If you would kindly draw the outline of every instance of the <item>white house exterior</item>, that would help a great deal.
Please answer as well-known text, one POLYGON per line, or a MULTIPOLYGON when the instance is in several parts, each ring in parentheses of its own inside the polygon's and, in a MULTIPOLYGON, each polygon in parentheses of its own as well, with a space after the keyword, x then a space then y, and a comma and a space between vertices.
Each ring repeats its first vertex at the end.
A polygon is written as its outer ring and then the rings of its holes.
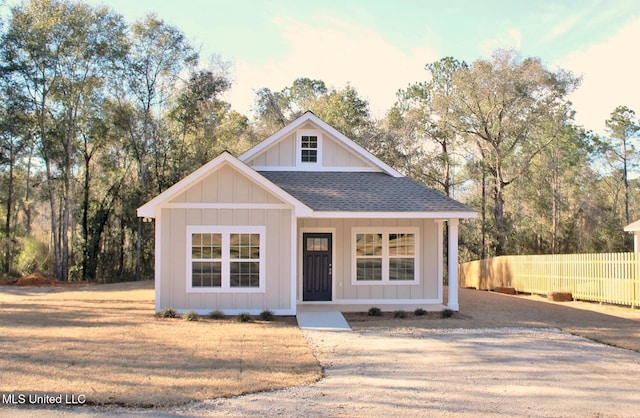
POLYGON ((282 315, 292 315, 303 305, 332 305, 343 310, 365 310, 372 306, 441 307, 443 303, 443 227, 446 222, 449 234, 448 263, 449 281, 448 308, 458 310, 457 274, 458 224, 460 219, 476 217, 476 213, 464 205, 406 178, 308 111, 302 116, 238 158, 226 152, 217 157, 138 209, 138 217, 155 218, 155 283, 157 311, 170 307, 180 311, 194 310, 202 314, 217 310, 230 314, 247 312, 256 314, 266 310, 282 315))
POLYGON ((636 253, 640 251, 640 220, 638 220, 624 227, 624 231, 627 232, 632 232, 634 237, 634 252, 637 252, 636 253))

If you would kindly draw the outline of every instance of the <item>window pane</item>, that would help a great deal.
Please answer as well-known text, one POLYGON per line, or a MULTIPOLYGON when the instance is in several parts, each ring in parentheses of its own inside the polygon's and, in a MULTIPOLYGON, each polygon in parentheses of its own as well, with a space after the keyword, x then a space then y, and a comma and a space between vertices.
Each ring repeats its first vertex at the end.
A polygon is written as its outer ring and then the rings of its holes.
POLYGON ((411 256, 415 255, 415 234, 389 234, 389 256, 411 256))
POLYGON ((329 239, 327 238, 307 238, 306 245, 306 250, 309 251, 328 251, 329 249, 329 239))
POLYGON ((202 245, 205 246, 211 246, 212 240, 211 234, 199 234, 201 235, 202 245))
POLYGON ((360 281, 373 280, 382 281, 382 258, 360 258, 355 261, 357 261, 357 275, 356 280, 360 281))
POLYGON ((235 259, 259 259, 260 255, 260 234, 230 234, 230 258, 235 259))
POLYGON ((202 242, 202 234, 193 234, 192 237, 192 245, 195 246, 201 246, 202 242))
POLYGON ((221 287, 221 262, 192 262, 192 287, 221 287))
POLYGON ((259 262, 230 262, 230 287, 259 287, 259 262))
POLYGON ((301 152, 301 161, 304 162, 317 162, 317 150, 313 149, 303 149, 301 152))
POLYGON ((389 281, 398 280, 414 280, 414 258, 394 258, 389 260, 389 281))
POLYGON ((310 148, 317 149, 317 145, 318 141, 317 136, 302 136, 301 148, 306 149, 310 148))
POLYGON ((382 256, 382 234, 356 234, 356 256, 382 256))
POLYGON ((222 241, 221 234, 192 234, 192 259, 220 259, 222 254, 221 249, 222 241))

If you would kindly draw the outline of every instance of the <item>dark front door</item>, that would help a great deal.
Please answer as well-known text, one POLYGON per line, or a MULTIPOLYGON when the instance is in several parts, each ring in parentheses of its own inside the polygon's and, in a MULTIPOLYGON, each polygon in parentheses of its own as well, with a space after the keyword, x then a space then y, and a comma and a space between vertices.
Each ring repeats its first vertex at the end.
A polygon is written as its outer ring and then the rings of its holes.
POLYGON ((332 234, 328 233, 303 233, 303 301, 330 301, 332 296, 332 234))

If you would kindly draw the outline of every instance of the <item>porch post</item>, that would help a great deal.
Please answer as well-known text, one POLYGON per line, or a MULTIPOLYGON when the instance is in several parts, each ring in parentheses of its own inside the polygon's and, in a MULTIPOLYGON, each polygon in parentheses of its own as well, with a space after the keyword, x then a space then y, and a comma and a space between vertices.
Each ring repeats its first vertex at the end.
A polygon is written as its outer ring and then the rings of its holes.
POLYGON ((454 311, 459 311, 458 292, 458 231, 459 219, 449 219, 448 222, 448 308, 454 311))

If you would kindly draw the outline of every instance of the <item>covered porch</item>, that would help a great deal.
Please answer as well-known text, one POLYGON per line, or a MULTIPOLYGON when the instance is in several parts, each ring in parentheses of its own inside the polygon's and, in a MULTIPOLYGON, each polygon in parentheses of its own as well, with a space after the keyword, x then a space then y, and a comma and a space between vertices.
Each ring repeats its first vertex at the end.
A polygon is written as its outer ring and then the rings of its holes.
POLYGON ((458 294, 458 218, 442 219, 423 218, 387 219, 298 219, 297 247, 296 312, 364 312, 374 306, 386 311, 423 309, 427 311, 437 312, 446 309, 459 311, 458 294), (377 264, 372 271, 381 276, 373 280, 362 280, 363 274, 371 274, 366 269, 368 260, 366 251, 377 256, 370 256, 377 264), (370 238, 371 234, 380 242, 377 249, 363 251, 359 245, 363 237, 370 238), (445 266, 443 231, 446 226, 448 234, 447 266, 445 266), (445 267, 448 273, 449 286, 445 287, 443 281, 445 267), (401 264, 403 277, 396 271, 401 264), (404 243, 400 249, 397 243, 401 238, 404 243))

